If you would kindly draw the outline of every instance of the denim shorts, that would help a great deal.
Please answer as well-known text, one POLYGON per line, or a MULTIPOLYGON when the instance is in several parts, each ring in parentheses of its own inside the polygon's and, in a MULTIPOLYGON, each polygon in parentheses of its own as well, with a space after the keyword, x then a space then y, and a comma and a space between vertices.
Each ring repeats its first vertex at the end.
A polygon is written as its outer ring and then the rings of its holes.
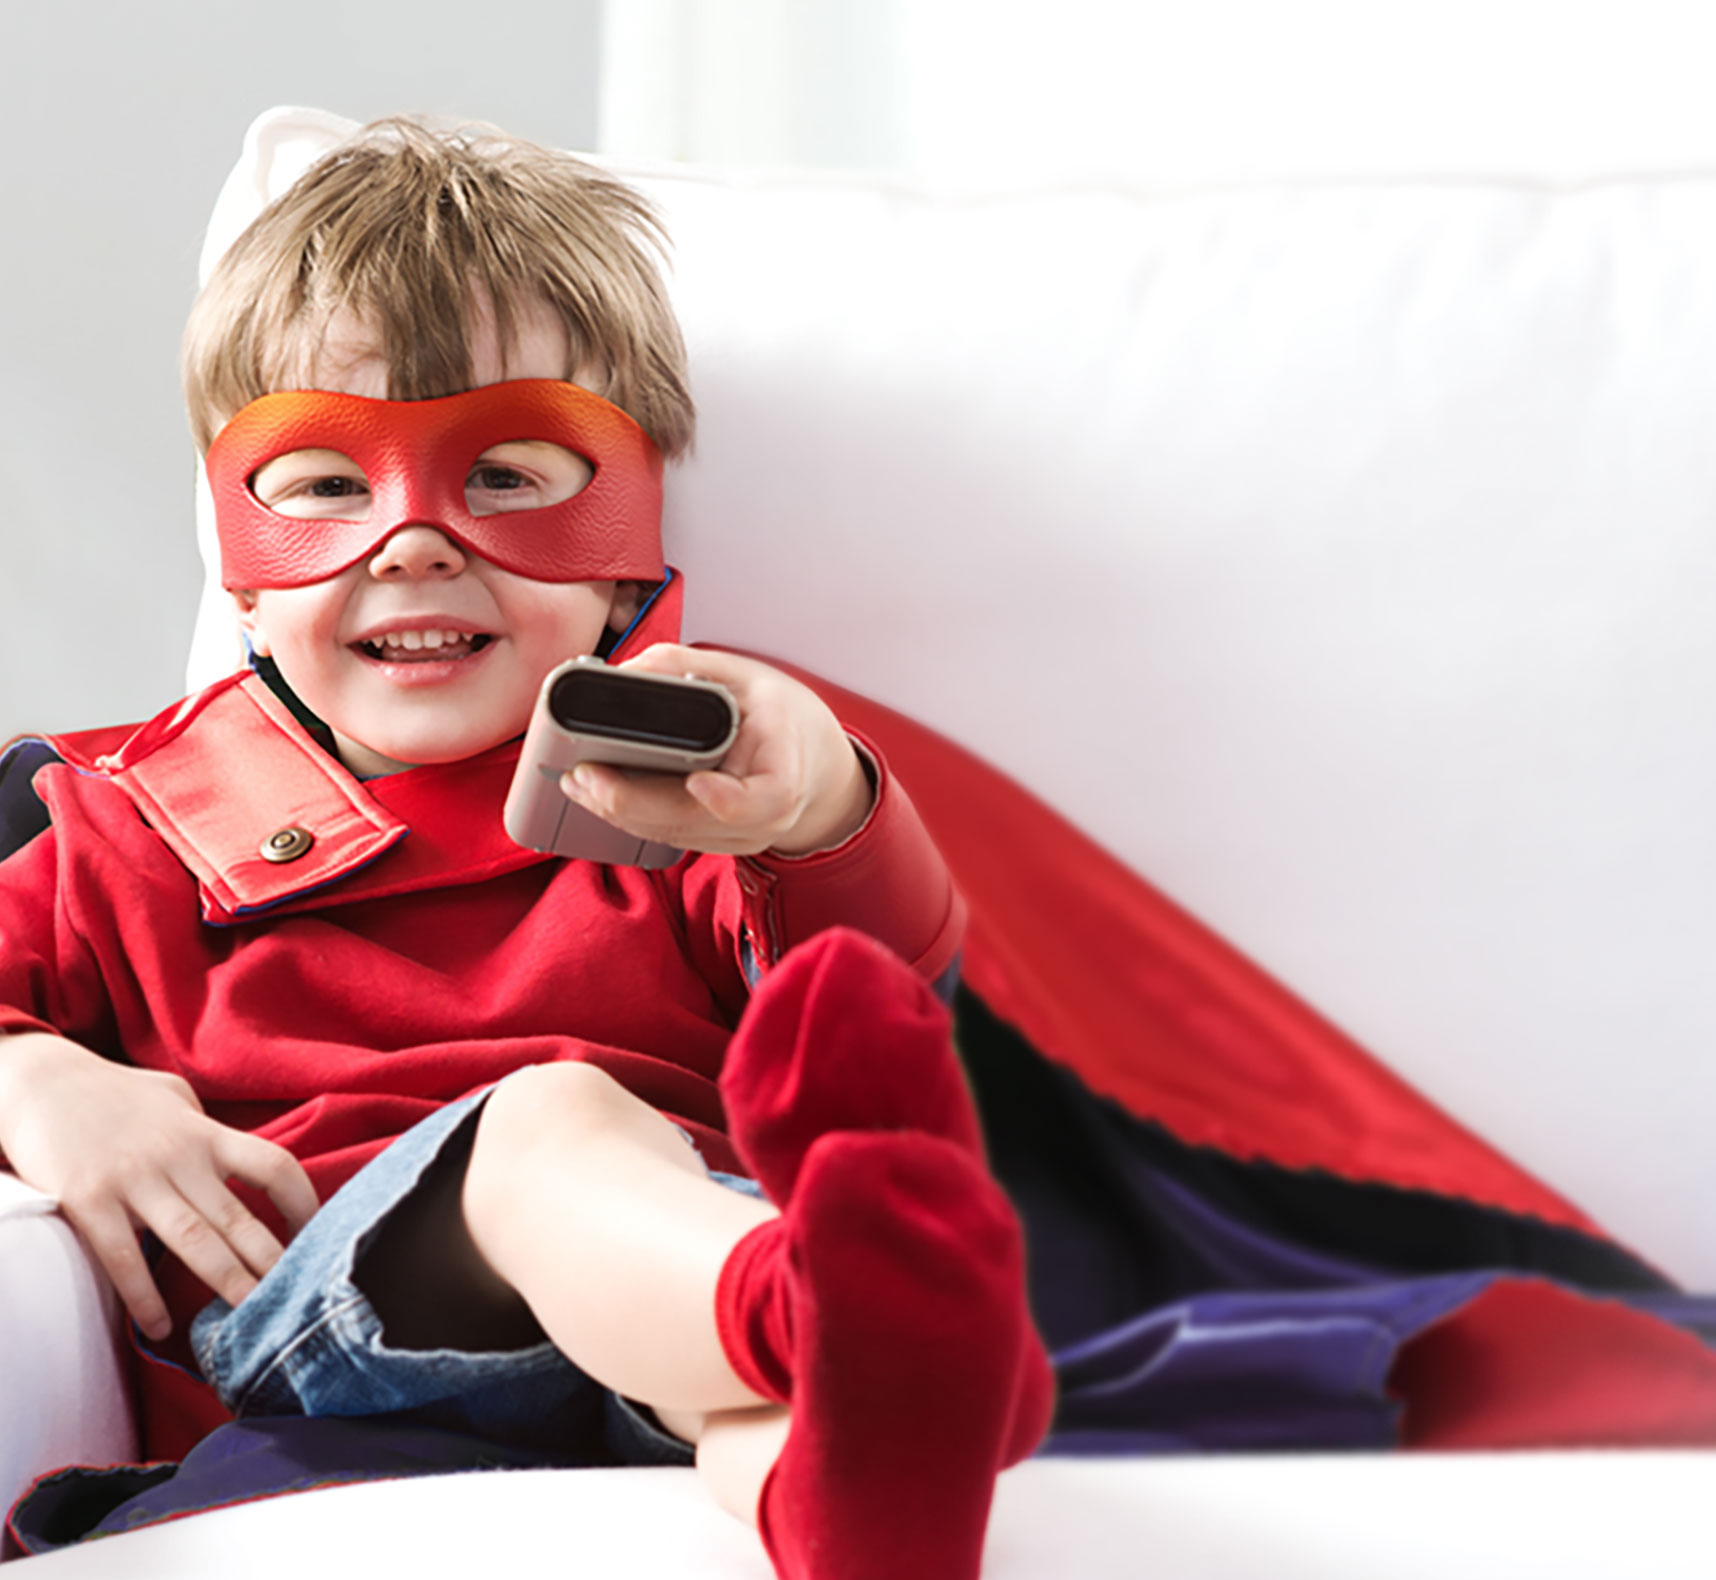
MULTIPOLYGON (((353 1277, 358 1256, 447 1148, 469 1142, 490 1087, 449 1104, 394 1141, 323 1205, 256 1287, 236 1309, 218 1298, 202 1309, 191 1323, 190 1340, 203 1374, 235 1416, 357 1416, 404 1413, 411 1421, 552 1452, 556 1445, 598 1431, 617 1460, 627 1464, 690 1464, 690 1446, 662 1431, 648 1413, 602 1388, 546 1340, 523 1349, 481 1352, 450 1349, 400 1350, 385 1343, 379 1317, 353 1277)), ((711 1171, 711 1178, 746 1195, 762 1195, 755 1181, 711 1171)))

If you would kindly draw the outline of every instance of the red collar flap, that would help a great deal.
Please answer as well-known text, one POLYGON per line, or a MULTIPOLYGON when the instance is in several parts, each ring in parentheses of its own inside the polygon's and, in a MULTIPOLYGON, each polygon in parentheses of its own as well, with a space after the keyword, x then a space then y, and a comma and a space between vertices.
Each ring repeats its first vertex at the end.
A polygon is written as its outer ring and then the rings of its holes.
POLYGON ((163 840, 200 883, 205 920, 226 921, 335 882, 367 865, 405 837, 408 825, 376 803, 348 773, 312 741, 258 676, 238 674, 199 693, 136 732, 116 753, 96 759, 94 766, 123 788, 163 840))
MULTIPOLYGON (((241 671, 186 699, 135 730, 90 732, 50 740, 74 767, 104 775, 122 789, 198 882, 203 919, 215 925, 477 881, 555 858, 515 845, 502 826, 501 811, 520 747, 516 740, 461 761, 406 770, 361 783, 312 739, 258 675, 241 671)), ((683 578, 671 572, 612 657, 679 637, 683 578)))

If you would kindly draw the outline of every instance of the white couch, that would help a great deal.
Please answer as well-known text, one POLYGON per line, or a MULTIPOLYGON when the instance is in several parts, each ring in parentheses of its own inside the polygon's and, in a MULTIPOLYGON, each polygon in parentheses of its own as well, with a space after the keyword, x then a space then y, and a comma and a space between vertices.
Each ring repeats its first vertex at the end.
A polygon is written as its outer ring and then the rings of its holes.
MULTIPOLYGON (((702 421, 696 457, 669 480, 669 555, 688 572, 688 635, 776 653, 917 716, 1011 772, 1267 967, 1420 1087, 1688 1286, 1716 1290, 1716 1068, 1710 966, 1716 933, 1716 625, 1706 611, 1716 565, 1716 174, 1564 187, 1441 179, 1274 185, 1182 192, 925 190, 885 181, 666 168, 632 172, 667 217, 702 421)), ((1715 1543, 1694 1520, 1716 1453, 1030 1463, 1002 1479, 988 1573, 1023 1576, 1708 1575, 1715 1543)), ((298 1573, 336 1548, 452 1575, 478 1562, 607 1575, 767 1575, 752 1538, 706 1504, 689 1472, 551 1472, 348 1489, 212 1515, 37 1561, 48 1575, 298 1573)), ((0 1179, 0 1500, 46 1466, 131 1452, 103 1298, 51 1205, 0 1179)), ((305 111, 261 119, 215 215, 211 249, 341 126, 305 111)), ((230 635, 212 603, 190 665, 193 683, 230 668, 230 635)))

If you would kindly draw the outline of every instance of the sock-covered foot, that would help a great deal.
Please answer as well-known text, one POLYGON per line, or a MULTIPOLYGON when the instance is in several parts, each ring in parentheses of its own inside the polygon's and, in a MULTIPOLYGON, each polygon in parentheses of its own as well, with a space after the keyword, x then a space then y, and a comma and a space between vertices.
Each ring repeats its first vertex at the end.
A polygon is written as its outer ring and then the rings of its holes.
POLYGON ((723 1339, 741 1374, 790 1372, 792 1428, 761 1494, 758 1524, 782 1580, 977 1580, 995 1477, 1015 1447, 1022 1387, 1028 1392, 1043 1360, 1025 1301, 1021 1237, 1013 1209, 982 1167, 961 1147, 930 1137, 835 1134, 821 1140, 805 1159, 790 1215, 748 1236, 749 1251, 718 1294, 723 1339), (734 1309, 760 1298, 770 1317, 749 1327, 731 1322, 734 1309), (733 1353, 757 1342, 787 1347, 791 1353, 759 1367, 755 1353, 733 1353))
POLYGON ((784 1208, 792 1200, 803 1157, 817 1138, 835 1131, 915 1131, 944 1138, 982 1159, 983 1138, 971 1095, 953 1046, 949 1013, 918 974, 879 942, 848 928, 824 931, 788 953, 761 984, 726 1052, 720 1086, 734 1147, 772 1200, 784 1208))
MULTIPOLYGON (((716 1290, 716 1321, 726 1355, 743 1382, 762 1397, 781 1404, 792 1400, 793 1316, 797 1289, 791 1271, 790 1225, 782 1218, 760 1225, 736 1245, 722 1271, 716 1290)), ((1051 1426, 1058 1388, 1051 1363, 1039 1342, 1026 1344, 1015 1382, 1012 1411, 1002 1450, 1002 1469, 1028 1458, 1042 1441, 1051 1426)))

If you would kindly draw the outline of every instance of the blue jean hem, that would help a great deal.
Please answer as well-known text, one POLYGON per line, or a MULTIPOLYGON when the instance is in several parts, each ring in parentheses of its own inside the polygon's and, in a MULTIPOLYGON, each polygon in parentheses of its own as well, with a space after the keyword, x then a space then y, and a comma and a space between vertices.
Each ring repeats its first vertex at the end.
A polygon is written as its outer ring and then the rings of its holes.
MULTIPOLYGON (((506 1437, 509 1420, 534 1419, 604 1391, 548 1341, 511 1351, 398 1350, 385 1343, 381 1319, 354 1276, 360 1255, 466 1124, 474 1127, 489 1087, 440 1108, 392 1143, 331 1197, 247 1298, 236 1308, 217 1298, 198 1313, 191 1325, 192 1350, 204 1375, 235 1416, 349 1416, 447 1409, 464 1425, 506 1437)), ((690 1450, 616 1395, 601 1406, 618 1452, 630 1463, 689 1463, 690 1450)), ((745 1177, 711 1171, 712 1180, 743 1194, 761 1197, 761 1186, 745 1177)))

